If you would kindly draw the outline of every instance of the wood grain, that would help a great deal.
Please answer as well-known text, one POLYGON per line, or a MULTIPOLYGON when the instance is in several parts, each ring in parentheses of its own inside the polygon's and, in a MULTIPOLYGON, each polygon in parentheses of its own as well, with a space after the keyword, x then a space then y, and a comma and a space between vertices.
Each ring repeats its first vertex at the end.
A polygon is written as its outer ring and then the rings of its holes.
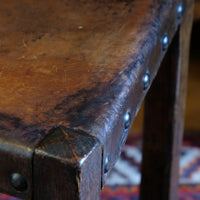
POLYGON ((35 151, 34 160, 34 170, 33 174, 34 180, 34 188, 33 199, 38 200, 38 199, 47 200, 52 199, 61 200, 65 199, 74 200, 92 200, 100 198, 101 184, 101 170, 102 150, 100 145, 97 139, 82 132, 78 132, 71 130, 67 129, 64 127, 57 127, 59 128, 52 129, 50 134, 42 141, 35 151))

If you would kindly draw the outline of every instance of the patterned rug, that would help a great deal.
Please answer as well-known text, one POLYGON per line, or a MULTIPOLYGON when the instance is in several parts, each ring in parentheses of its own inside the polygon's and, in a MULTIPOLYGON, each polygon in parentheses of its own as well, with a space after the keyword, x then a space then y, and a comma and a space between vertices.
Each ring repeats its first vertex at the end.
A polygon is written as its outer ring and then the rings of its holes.
MULTIPOLYGON (((122 151, 121 156, 113 169, 101 194, 101 200, 139 200, 139 186, 141 178, 140 169, 142 156, 141 151, 141 134, 135 134, 129 137, 125 146, 122 151)), ((199 137, 200 133, 196 134, 191 134, 184 139, 184 140, 180 162, 180 179, 179 196, 179 200, 200 200, 200 141, 199 137)), ((0 200, 17 200, 16 198, 12 197, 2 194, 0 194, 0 200)))
MULTIPOLYGON (((142 156, 141 149, 141 135, 137 134, 129 137, 119 159, 111 173, 102 192, 101 196, 101 200, 139 200, 139 186, 141 178, 140 169, 142 156)), ((196 134, 189 134, 184 140, 183 144, 181 157, 180 162, 180 178, 179 196, 179 200, 200 200, 200 141, 199 137, 200 133, 196 134)))
MULTIPOLYGON (((105 186, 105 187, 102 192, 101 196, 101 200, 139 200, 139 187, 137 186, 129 186, 125 185, 127 186, 105 186)), ((181 185, 179 189, 179 196, 178 200, 200 200, 200 185, 196 184, 193 184, 189 185, 181 185)))

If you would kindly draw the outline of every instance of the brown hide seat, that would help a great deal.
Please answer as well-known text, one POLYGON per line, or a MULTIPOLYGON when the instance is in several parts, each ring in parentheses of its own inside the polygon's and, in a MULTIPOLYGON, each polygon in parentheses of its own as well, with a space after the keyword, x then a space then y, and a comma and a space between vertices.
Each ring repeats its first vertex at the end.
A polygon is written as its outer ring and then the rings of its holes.
POLYGON ((189 0, 110 0, 106 1, 84 0, 71 1, 67 0, 1 0, 0 13, 0 178, 0 191, 23 199, 34 200, 98 200, 105 181, 120 154, 132 123, 148 90, 145 113, 142 178, 141 193, 141 199, 164 200, 168 199, 175 200, 178 183, 178 164, 183 126, 183 122, 188 56, 188 50, 193 10, 193 1, 189 0))

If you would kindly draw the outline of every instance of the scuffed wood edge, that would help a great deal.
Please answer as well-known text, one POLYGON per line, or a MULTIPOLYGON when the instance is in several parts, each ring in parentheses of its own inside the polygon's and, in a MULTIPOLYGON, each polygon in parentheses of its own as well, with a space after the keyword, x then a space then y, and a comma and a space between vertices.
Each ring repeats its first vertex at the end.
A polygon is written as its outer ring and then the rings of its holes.
POLYGON ((48 200, 52 199, 61 200, 65 199, 74 200, 91 200, 100 198, 101 184, 102 149, 100 144, 96 138, 88 135, 82 132, 75 131, 68 129, 64 127, 58 127, 50 131, 50 132, 35 150, 33 162, 33 182, 34 186, 33 199, 36 200, 48 200))

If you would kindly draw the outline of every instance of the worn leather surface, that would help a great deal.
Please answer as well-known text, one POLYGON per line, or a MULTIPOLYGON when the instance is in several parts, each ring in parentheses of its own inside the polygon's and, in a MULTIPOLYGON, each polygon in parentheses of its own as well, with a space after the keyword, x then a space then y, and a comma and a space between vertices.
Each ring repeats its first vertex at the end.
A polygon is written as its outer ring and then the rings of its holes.
MULTIPOLYGON (((80 1, 27 0, 10 1, 2 0, 0 11, 0 141, 0 151, 5 158, 9 155, 11 160, 14 156, 14 166, 18 168, 24 164, 24 172, 32 185, 32 155, 36 148, 53 127, 62 125, 73 130, 80 130, 97 138, 103 147, 102 178, 104 173, 104 162, 106 155, 110 153, 109 171, 115 162, 125 141, 129 129, 124 130, 124 114, 130 109, 132 123, 140 107, 142 101, 147 91, 143 91, 142 79, 145 73, 150 73, 152 83, 165 52, 162 52, 161 39, 167 31, 171 40, 178 26, 176 11, 179 1, 172 0, 166 1, 162 0, 156 1, 150 0, 142 1, 138 0, 130 1, 125 0, 95 1, 91 0, 87 1, 79 0, 80 1), (24 158, 18 162, 18 154, 24 158), (7 140, 7 146, 3 145, 7 140)), ((6 168, 1 168, 3 174, 6 168)))

